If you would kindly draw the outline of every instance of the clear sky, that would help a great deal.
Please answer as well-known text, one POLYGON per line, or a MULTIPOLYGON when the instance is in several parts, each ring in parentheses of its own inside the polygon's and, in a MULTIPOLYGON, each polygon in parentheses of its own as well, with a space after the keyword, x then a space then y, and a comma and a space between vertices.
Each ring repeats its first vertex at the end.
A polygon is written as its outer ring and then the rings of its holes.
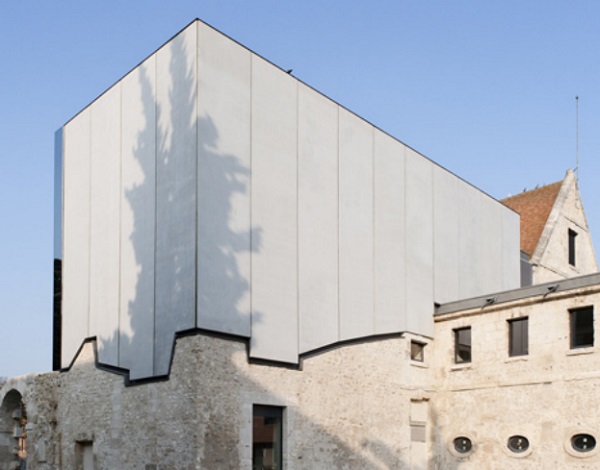
POLYGON ((575 95, 579 96, 580 189, 593 237, 600 235, 600 116, 600 3, 596 0, 559 1, 403 0, 376 1, 340 0, 176 0, 30 1, 3 2, 0 12, 0 143, 1 258, 0 269, 0 376, 11 376, 51 369, 53 190, 53 132, 197 16, 281 67, 292 68, 294 75, 497 199, 562 179, 567 169, 576 167, 575 95))

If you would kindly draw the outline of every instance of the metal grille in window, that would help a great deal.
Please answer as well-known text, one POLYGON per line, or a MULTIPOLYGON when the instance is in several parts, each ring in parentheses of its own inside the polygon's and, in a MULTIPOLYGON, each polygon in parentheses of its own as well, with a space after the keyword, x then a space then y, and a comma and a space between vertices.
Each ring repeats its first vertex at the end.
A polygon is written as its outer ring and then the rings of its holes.
POLYGON ((526 451, 529 447, 529 442, 527 438, 519 435, 515 435, 508 439, 508 448, 512 451, 516 453, 521 453, 526 451))
POLYGON ((593 450, 596 446, 596 439, 592 436, 588 434, 577 434, 572 437, 571 442, 573 449, 579 452, 589 452, 593 450))

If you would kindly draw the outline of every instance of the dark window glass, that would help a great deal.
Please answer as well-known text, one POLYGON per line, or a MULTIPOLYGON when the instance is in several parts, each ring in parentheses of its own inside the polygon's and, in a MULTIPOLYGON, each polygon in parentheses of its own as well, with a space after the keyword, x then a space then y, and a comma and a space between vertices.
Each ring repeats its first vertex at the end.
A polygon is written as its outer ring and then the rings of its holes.
POLYGON ((462 436, 460 437, 455 438, 453 442, 454 448, 458 453, 465 454, 471 451, 472 449, 472 441, 467 437, 462 436))
POLYGON ((520 356, 528 354, 528 317, 523 318, 508 320, 509 332, 509 356, 520 356))
POLYGON ((283 408, 273 406, 253 405, 253 470, 278 470, 282 469, 282 426, 283 408))
POLYGON ((586 307, 584 308, 576 309, 570 311, 570 328, 571 348, 590 347, 594 345, 594 320, 593 307, 586 307))
POLYGON ((52 370, 57 371, 61 369, 62 331, 62 316, 61 312, 62 298, 62 261, 59 259, 54 259, 54 275, 53 310, 53 363, 52 370))
POLYGON ((426 344, 415 341, 411 341, 411 359, 415 361, 423 362, 424 360, 424 351, 425 345, 426 344))
POLYGON ((575 266, 576 264, 576 241, 577 233, 570 229, 568 231, 568 243, 569 253, 568 251, 569 263, 570 265, 575 266))
POLYGON ((455 338, 455 363, 466 363, 471 362, 471 328, 469 327, 454 330, 455 338))
POLYGON ((528 439, 523 436, 516 435, 509 438, 507 445, 510 450, 517 453, 525 452, 529 447, 529 443, 528 439))
POLYGON ((596 445, 596 441, 594 437, 588 434, 578 434, 572 437, 571 442, 573 449, 579 452, 588 452, 594 449, 596 445))

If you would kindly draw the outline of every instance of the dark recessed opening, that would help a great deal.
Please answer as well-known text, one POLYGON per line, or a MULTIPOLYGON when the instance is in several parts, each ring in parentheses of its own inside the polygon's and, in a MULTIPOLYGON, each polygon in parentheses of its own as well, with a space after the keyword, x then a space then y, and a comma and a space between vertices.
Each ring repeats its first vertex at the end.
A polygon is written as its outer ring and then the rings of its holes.
POLYGON ((519 453, 525 452, 529 447, 529 442, 527 438, 519 435, 516 435, 509 438, 507 445, 512 452, 519 453))
POLYGON ((472 449, 472 442, 470 438, 463 436, 454 439, 453 444, 455 450, 459 453, 464 454, 469 453, 472 449))
POLYGON ((594 344, 594 317, 593 306, 585 307, 584 308, 574 309, 569 312, 570 316, 570 331, 571 347, 572 349, 586 347, 592 347, 594 344))
POLYGON ((455 340, 455 363, 467 363, 471 362, 471 330, 470 326, 465 328, 456 329, 454 330, 455 340))
POLYGON ((426 345, 423 343, 416 341, 411 341, 411 360, 417 361, 420 362, 424 362, 424 350, 426 345))
POLYGON ((589 452, 596 447, 596 441, 594 437, 588 434, 576 434, 571 439, 571 444, 574 450, 581 452, 589 452))

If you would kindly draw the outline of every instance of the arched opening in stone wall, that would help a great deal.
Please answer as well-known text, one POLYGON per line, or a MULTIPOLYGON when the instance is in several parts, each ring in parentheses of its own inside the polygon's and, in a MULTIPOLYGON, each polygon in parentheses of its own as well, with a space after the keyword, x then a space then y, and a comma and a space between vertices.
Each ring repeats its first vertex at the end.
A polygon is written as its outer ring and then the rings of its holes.
POLYGON ((27 457, 27 433, 26 429, 27 421, 27 416, 25 407, 21 393, 13 389, 8 392, 5 396, 0 407, 0 470, 17 469, 25 470, 27 457))

